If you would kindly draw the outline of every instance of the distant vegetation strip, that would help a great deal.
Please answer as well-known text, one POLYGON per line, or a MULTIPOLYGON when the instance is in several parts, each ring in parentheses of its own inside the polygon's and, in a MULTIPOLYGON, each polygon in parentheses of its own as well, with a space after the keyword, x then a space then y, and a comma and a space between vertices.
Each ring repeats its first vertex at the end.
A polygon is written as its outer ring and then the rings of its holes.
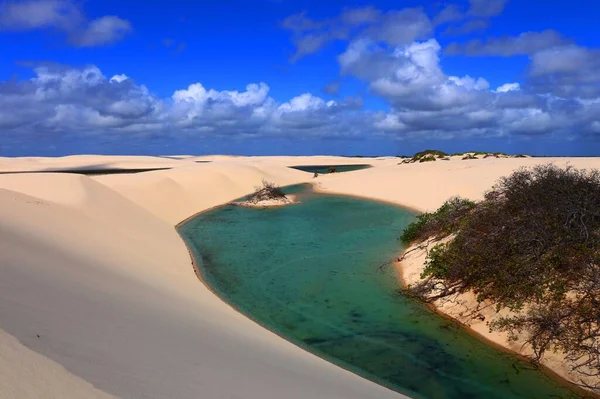
POLYGON ((411 157, 406 157, 398 164, 431 162, 439 160, 449 161, 453 157, 461 157, 462 160, 493 158, 525 158, 530 156, 523 154, 511 155, 501 152, 482 152, 480 151, 449 154, 439 150, 423 150, 425 151, 418 152, 411 157))

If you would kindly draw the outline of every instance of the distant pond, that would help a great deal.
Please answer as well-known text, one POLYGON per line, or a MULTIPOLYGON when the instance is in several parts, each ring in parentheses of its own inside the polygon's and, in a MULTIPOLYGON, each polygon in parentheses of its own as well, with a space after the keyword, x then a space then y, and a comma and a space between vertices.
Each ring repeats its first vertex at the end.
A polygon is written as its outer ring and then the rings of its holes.
POLYGON ((575 394, 528 363, 492 347, 470 335, 423 305, 399 293, 395 270, 389 261, 398 255, 402 248, 397 238, 405 226, 416 218, 410 210, 384 203, 345 196, 316 193, 307 184, 285 188, 299 196, 301 203, 280 208, 258 209, 227 205, 200 214, 178 228, 191 250, 203 277, 221 298, 255 321, 301 347, 338 365, 387 387, 415 398, 576 398, 575 394))
POLYGON ((300 170, 306 172, 324 174, 329 173, 329 168, 334 167, 336 173, 347 172, 365 169, 372 167, 371 165, 365 164, 347 164, 345 165, 306 165, 290 166, 290 168, 300 170))
POLYGON ((98 168, 94 169, 90 168, 86 169, 85 168, 63 169, 52 170, 32 171, 0 172, 0 174, 12 174, 35 173, 64 173, 79 174, 91 176, 101 175, 124 174, 134 174, 148 172, 152 171, 167 170, 172 168, 170 167, 166 167, 162 168, 98 168))

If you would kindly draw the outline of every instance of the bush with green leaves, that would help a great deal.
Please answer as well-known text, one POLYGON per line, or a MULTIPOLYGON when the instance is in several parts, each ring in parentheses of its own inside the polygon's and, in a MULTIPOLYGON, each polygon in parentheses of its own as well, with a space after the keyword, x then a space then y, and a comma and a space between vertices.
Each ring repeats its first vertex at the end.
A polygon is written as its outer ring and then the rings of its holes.
POLYGON ((459 223, 438 223, 433 229, 434 221, 447 212, 447 202, 436 213, 423 215, 404 232, 403 239, 425 238, 432 236, 454 235, 453 240, 430 251, 423 274, 424 279, 440 279, 452 292, 470 290, 476 294, 479 300, 489 300, 495 303, 498 309, 505 308, 512 310, 511 316, 500 318, 490 324, 490 328, 508 332, 512 338, 523 337, 532 347, 538 361, 548 349, 565 352, 574 370, 587 378, 581 383, 600 390, 600 172, 596 170, 586 171, 570 167, 562 168, 549 164, 518 170, 498 182, 476 206, 472 207, 459 223))
POLYGON ((428 149, 420 152, 418 152, 413 155, 413 159, 418 160, 424 157, 432 156, 435 157, 444 157, 448 155, 448 154, 442 151, 438 150, 432 150, 428 149))
POLYGON ((418 216, 416 221, 408 225, 401 235, 400 240, 405 244, 424 240, 431 237, 437 237, 450 234, 460 223, 463 218, 476 206, 475 202, 458 197, 454 197, 445 202, 438 210, 432 213, 424 213, 418 216))

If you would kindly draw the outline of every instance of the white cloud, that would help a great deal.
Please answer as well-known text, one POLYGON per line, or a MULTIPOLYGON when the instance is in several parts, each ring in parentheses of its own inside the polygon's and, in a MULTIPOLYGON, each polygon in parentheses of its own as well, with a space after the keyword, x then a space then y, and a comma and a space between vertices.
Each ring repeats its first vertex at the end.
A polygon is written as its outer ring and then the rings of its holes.
POLYGON ((54 0, 29 0, 21 2, 8 1, 4 2, 0 5, 0 30, 11 30, 16 31, 43 28, 55 28, 63 30, 70 30, 76 27, 84 21, 84 17, 76 4, 68 1, 54 0))
POLYGON ((512 91, 516 91, 520 90, 520 84, 518 83, 506 83, 496 88, 495 92, 498 93, 504 93, 512 91))
POLYGON ((132 29, 130 22, 115 16, 105 16, 89 21, 81 10, 79 3, 72 0, 27 0, 22 2, 6 1, 0 4, 0 30, 19 31, 38 29, 54 29, 65 33, 68 38, 68 42, 79 47, 91 47, 111 44, 124 38, 132 29))
POLYGON ((389 131, 396 132, 404 130, 407 126, 402 122, 400 120, 398 115, 390 114, 385 114, 383 118, 379 120, 375 121, 374 126, 384 131, 389 131))
POLYGON ((114 76, 110 78, 110 82, 120 83, 130 78, 127 75, 123 74, 117 74, 119 75, 114 75, 114 76))
POLYGON ((438 109, 442 107, 458 107, 476 101, 480 96, 480 92, 489 88, 489 83, 482 78, 447 76, 441 70, 439 57, 440 45, 434 38, 426 41, 413 43, 393 48, 385 48, 364 40, 351 43, 346 51, 338 57, 342 73, 352 75, 369 82, 369 87, 372 92, 386 99, 393 105, 400 108, 419 109, 438 109))
POLYGON ((531 58, 530 75, 535 76, 554 73, 568 73, 582 68, 591 63, 593 54, 584 48, 574 45, 555 47, 534 53, 531 58))
POLYGON ((518 55, 529 55, 547 49, 562 45, 569 42, 561 34, 553 30, 547 30, 539 32, 524 32, 517 36, 513 36, 491 37, 484 41, 478 39, 474 39, 464 43, 451 43, 445 48, 445 53, 450 55, 463 54, 471 56, 502 56, 506 57, 518 55))
POLYGON ((361 137, 378 136, 439 138, 516 135, 531 136, 549 134, 597 134, 600 127, 600 96, 593 99, 563 99, 550 94, 536 95, 514 83, 507 83, 493 90, 485 79, 468 76, 448 76, 441 69, 438 44, 434 41, 423 41, 393 48, 361 46, 355 58, 347 58, 345 66, 350 74, 357 72, 367 81, 373 93, 379 94, 390 103, 390 112, 376 112, 361 110, 361 99, 349 98, 327 101, 310 93, 304 93, 279 103, 269 95, 269 87, 264 83, 248 84, 244 90, 216 90, 197 83, 176 91, 168 98, 158 98, 149 89, 123 74, 107 77, 95 66, 78 68, 50 65, 36 67, 33 79, 0 82, 0 125, 6 138, 30 134, 65 134, 76 135, 117 133, 138 135, 151 133, 154 137, 189 136, 226 136, 281 135, 327 137, 361 137), (379 74, 368 74, 356 65, 376 59, 374 70, 379 74))
POLYGON ((322 98, 316 97, 309 93, 305 93, 293 98, 288 102, 282 104, 278 107, 278 111, 283 112, 281 113, 294 112, 312 110, 317 110, 325 108, 334 106, 336 103, 333 101, 326 103, 322 98))
POLYGON ((90 47, 106 45, 114 43, 122 39, 133 30, 129 21, 120 18, 115 16, 105 16, 100 18, 90 21, 86 27, 81 31, 72 35, 71 42, 80 47, 90 47))
POLYGON ((556 96, 568 98, 578 97, 587 99, 600 98, 600 50, 587 48, 575 45, 566 45, 543 50, 532 54, 528 74, 529 79, 528 86, 533 92, 538 93, 552 94, 556 96))
POLYGON ((448 77, 448 80, 458 86, 463 87, 469 90, 487 90, 489 87, 489 82, 483 78, 479 78, 475 79, 467 75, 462 78, 454 76, 448 77))
POLYGON ((243 91, 207 89, 200 83, 192 83, 185 89, 177 90, 168 98, 162 99, 155 96, 144 85, 137 85, 133 79, 124 74, 118 74, 108 78, 95 66, 76 68, 54 65, 45 65, 34 68, 35 76, 27 80, 0 82, 0 127, 6 132, 17 134, 41 134, 45 132, 56 134, 103 134, 111 132, 139 134, 147 133, 167 135, 172 134, 199 135, 284 135, 308 134, 321 136, 354 134, 367 129, 360 125, 368 122, 370 117, 356 119, 353 115, 362 105, 361 99, 349 98, 337 101, 327 101, 309 93, 301 94, 285 102, 279 103, 269 96, 269 87, 264 83, 249 83, 243 91), (338 125, 339 130, 329 128, 338 125))
POLYGON ((293 62, 307 55, 317 52, 329 43, 338 40, 346 40, 356 41, 362 39, 394 45, 410 43, 414 40, 423 38, 431 33, 433 29, 433 25, 428 17, 421 8, 407 8, 399 10, 392 10, 385 12, 372 7, 346 9, 338 17, 322 20, 313 20, 307 17, 305 12, 287 17, 282 23, 282 27, 292 32, 292 39, 296 48, 295 52, 291 58, 293 62))
MULTIPOLYGON (((561 100, 550 93, 537 93, 522 89, 520 83, 506 83, 492 90, 487 79, 468 76, 448 76, 442 70, 439 57, 440 47, 435 39, 394 47, 386 47, 367 40, 361 40, 349 44, 347 50, 338 57, 342 74, 352 75, 367 82, 372 93, 376 94, 387 100, 392 109, 387 114, 379 115, 374 122, 374 126, 381 131, 394 132, 404 137, 423 135, 430 137, 482 136, 523 135, 536 135, 558 132, 570 134, 574 131, 589 132, 593 115, 600 114, 600 103, 592 105, 590 101, 577 98, 561 100)), ((548 62, 547 68, 559 68, 548 62)), ((560 70, 570 69, 561 65, 560 70)), ((531 81, 527 81, 527 86, 531 86, 531 81)))
POLYGON ((200 82, 189 85, 187 89, 179 90, 175 91, 172 97, 177 112, 187 114, 186 119, 190 120, 198 116, 202 115, 207 111, 224 113, 235 108, 240 108, 258 106, 264 104, 268 97, 269 87, 263 83, 246 85, 246 92, 230 91, 217 91, 213 89, 206 90, 200 82))

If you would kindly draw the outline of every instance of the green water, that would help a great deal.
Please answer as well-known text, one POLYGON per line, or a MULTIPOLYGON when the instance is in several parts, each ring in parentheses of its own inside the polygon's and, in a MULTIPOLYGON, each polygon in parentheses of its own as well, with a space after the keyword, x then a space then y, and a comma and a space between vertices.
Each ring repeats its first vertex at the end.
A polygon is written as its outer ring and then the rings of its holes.
POLYGON ((365 164, 349 164, 347 165, 307 165, 289 166, 291 168, 311 173, 325 174, 329 173, 329 167, 336 167, 336 173, 347 172, 359 170, 366 169, 371 167, 371 165, 365 164))
POLYGON ((206 280, 220 296, 257 322, 316 354, 392 389, 419 398, 561 398, 577 397, 527 363, 493 348, 466 333, 420 304, 397 293, 398 283, 392 266, 385 264, 402 250, 396 237, 415 216, 411 212, 388 204, 342 196, 314 194, 304 186, 288 189, 297 193, 302 203, 281 208, 257 209, 227 205, 202 214, 180 227, 180 232, 190 247, 206 280))

